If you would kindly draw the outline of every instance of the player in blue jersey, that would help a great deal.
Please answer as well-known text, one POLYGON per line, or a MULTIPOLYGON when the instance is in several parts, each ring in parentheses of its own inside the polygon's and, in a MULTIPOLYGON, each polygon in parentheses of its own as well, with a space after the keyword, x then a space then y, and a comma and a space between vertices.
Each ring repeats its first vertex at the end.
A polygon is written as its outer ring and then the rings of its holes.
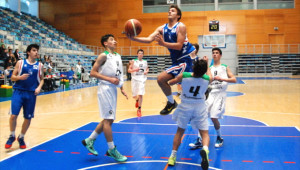
POLYGON ((11 148, 12 144, 15 140, 15 131, 17 122, 17 118, 22 107, 23 107, 23 113, 24 119, 20 135, 18 137, 19 146, 21 149, 25 149, 26 145, 24 141, 24 136, 30 126, 31 120, 34 116, 34 113, 36 101, 36 97, 40 92, 44 82, 43 77, 42 71, 43 65, 39 62, 37 62, 39 46, 36 44, 31 44, 26 48, 27 59, 19 60, 16 65, 12 75, 11 80, 16 82, 13 88, 14 90, 11 102, 11 108, 10 113, 11 115, 9 120, 10 130, 11 134, 6 144, 5 143, 5 148, 7 149, 11 148))
POLYGON ((168 23, 158 27, 154 32, 147 37, 134 37, 133 35, 127 34, 127 37, 132 40, 143 43, 150 43, 155 41, 161 46, 168 48, 172 62, 172 66, 168 68, 164 71, 158 75, 157 81, 162 90, 166 96, 168 100, 167 104, 164 109, 159 113, 162 115, 166 115, 170 113, 173 109, 177 107, 177 104, 172 95, 171 87, 167 82, 172 79, 181 73, 185 71, 192 71, 192 59, 190 55, 195 49, 188 41, 186 27, 183 23, 179 22, 182 16, 181 11, 177 5, 171 5, 169 9, 168 16, 168 23))

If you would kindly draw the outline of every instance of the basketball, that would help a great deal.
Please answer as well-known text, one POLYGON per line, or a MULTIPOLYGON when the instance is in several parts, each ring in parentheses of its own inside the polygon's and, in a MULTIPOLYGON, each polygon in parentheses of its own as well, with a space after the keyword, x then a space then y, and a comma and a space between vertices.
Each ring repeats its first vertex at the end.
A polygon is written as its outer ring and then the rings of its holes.
POLYGON ((140 34, 142 30, 142 26, 140 22, 141 21, 139 21, 135 19, 128 19, 130 20, 126 21, 125 26, 125 33, 127 33, 133 36, 136 36, 140 34))

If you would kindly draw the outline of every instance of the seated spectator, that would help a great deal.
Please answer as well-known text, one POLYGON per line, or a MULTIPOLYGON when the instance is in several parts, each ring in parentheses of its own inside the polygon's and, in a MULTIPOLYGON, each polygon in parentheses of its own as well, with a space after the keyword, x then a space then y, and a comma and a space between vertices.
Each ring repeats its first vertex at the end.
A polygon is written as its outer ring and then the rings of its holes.
POLYGON ((14 53, 14 54, 16 61, 20 60, 21 58, 20 53, 19 55, 19 50, 17 48, 14 53))
POLYGON ((4 43, 4 39, 1 39, 0 43, 0 47, 3 47, 5 49, 6 48, 4 43))
POLYGON ((48 68, 44 78, 45 83, 47 84, 48 88, 49 91, 53 90, 58 87, 55 83, 55 80, 57 77, 53 71, 52 72, 52 67, 50 66, 48 66, 48 68))
POLYGON ((0 70, 0 85, 4 85, 4 72, 0 70))
POLYGON ((70 73, 71 73, 73 81, 73 84, 75 84, 79 83, 79 80, 76 74, 75 73, 74 67, 71 67, 70 73))

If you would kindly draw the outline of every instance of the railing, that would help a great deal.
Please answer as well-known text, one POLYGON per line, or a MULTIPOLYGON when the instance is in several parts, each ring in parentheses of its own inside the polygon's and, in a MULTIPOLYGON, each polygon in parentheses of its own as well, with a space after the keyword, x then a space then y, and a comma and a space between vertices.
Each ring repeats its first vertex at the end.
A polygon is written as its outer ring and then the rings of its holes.
POLYGON ((238 44, 237 47, 237 54, 299 54, 300 52, 300 44, 238 44))

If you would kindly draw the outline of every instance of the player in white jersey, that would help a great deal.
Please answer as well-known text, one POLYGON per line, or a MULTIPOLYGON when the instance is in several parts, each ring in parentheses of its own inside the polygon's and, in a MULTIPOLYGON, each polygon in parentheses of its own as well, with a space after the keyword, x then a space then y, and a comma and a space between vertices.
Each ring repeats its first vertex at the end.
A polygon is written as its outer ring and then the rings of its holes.
MULTIPOLYGON (((210 71, 213 78, 213 82, 210 85, 212 89, 210 93, 206 102, 208 110, 209 117, 210 117, 214 125, 214 127, 217 133, 217 139, 215 145, 215 147, 220 147, 224 144, 224 140, 221 136, 221 134, 220 123, 218 119, 222 119, 225 112, 226 95, 227 85, 228 87, 228 82, 232 83, 236 83, 236 78, 232 73, 228 66, 220 62, 222 56, 222 52, 221 49, 217 48, 213 48, 212 51, 212 56, 214 61, 212 66, 211 64, 209 70, 210 71)), ((198 132, 198 137, 194 143, 190 143, 189 146, 193 149, 201 148, 202 146, 202 141, 201 136, 198 132)))
POLYGON ((147 79, 147 75, 149 71, 148 65, 146 60, 143 59, 144 53, 145 52, 141 49, 140 48, 137 52, 138 58, 133 60, 130 64, 129 69, 128 67, 128 72, 131 73, 132 81, 131 79, 132 95, 133 97, 136 101, 135 107, 138 108, 137 112, 137 116, 140 117, 141 115, 141 109, 143 98, 144 93, 145 95, 145 83, 147 79))
POLYGON ((120 162, 126 161, 127 157, 124 156, 119 153, 114 144, 112 134, 112 130, 111 126, 116 116, 117 90, 117 86, 121 89, 121 93, 128 99, 127 95, 123 88, 123 72, 121 56, 113 50, 117 49, 116 48, 117 43, 112 34, 107 34, 102 37, 101 40, 102 45, 104 46, 106 51, 100 54, 97 59, 91 71, 91 76, 99 79, 98 92, 98 101, 100 112, 100 114, 103 119, 97 126, 96 128, 88 138, 82 140, 82 144, 94 155, 98 155, 98 152, 94 148, 94 142, 100 133, 101 134, 103 131, 109 148, 106 154, 107 156, 111 157, 120 162))
POLYGON ((211 119, 214 125, 214 127, 217 133, 217 139, 215 145, 215 147, 221 147, 223 144, 223 138, 221 138, 221 127, 218 119, 222 119, 225 112, 226 94, 228 83, 236 83, 236 78, 227 65, 221 63, 220 61, 222 56, 222 52, 221 49, 217 48, 213 48, 212 51, 213 58, 214 60, 214 64, 210 67, 210 71, 213 77, 213 81, 211 84, 212 89, 209 96, 208 97, 207 101, 207 105, 209 116, 211 119))
POLYGON ((203 138, 203 143, 204 147, 200 152, 202 159, 201 165, 202 169, 208 169, 209 165, 208 152, 209 154, 208 146, 209 146, 208 123, 208 116, 205 101, 205 92, 209 84, 213 80, 210 76, 205 74, 207 71, 207 62, 202 59, 193 61, 193 73, 189 72, 184 72, 174 79, 169 82, 170 85, 173 85, 177 83, 181 82, 182 88, 181 102, 178 106, 173 115, 172 118, 178 125, 177 131, 173 141, 173 147, 171 155, 168 160, 168 164, 172 166, 176 164, 176 156, 178 148, 181 142, 181 139, 183 135, 188 123, 190 122, 192 127, 198 130, 201 134, 203 138))

